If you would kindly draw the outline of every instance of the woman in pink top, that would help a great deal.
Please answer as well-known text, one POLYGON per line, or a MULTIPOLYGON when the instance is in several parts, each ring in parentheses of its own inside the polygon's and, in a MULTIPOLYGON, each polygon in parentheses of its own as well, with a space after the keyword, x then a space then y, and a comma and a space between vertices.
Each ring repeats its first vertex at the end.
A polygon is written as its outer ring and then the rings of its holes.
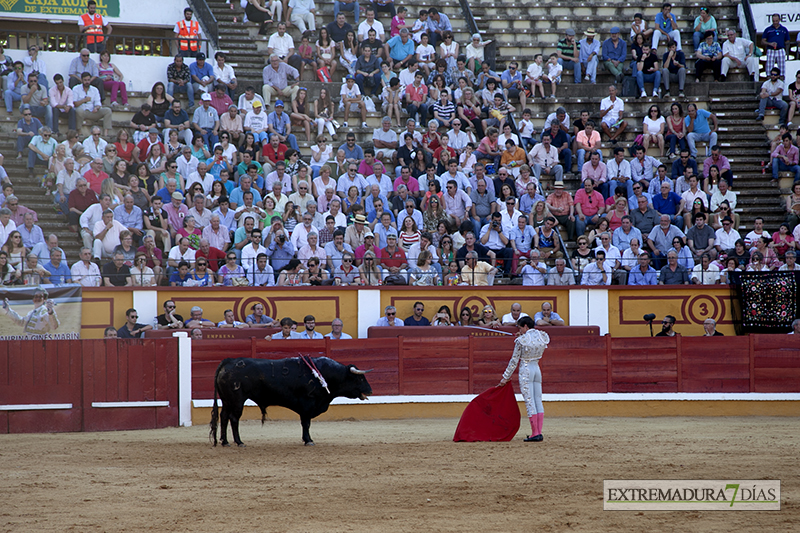
POLYGON ((622 218, 626 215, 628 215, 628 200, 622 197, 617 199, 614 205, 614 209, 610 211, 607 217, 609 221, 609 228, 611 232, 622 226, 622 218))
POLYGON ((98 65, 98 71, 100 79, 103 80, 103 86, 106 92, 111 94, 110 100, 112 108, 118 105, 117 99, 118 93, 120 102, 123 106, 128 104, 126 87, 124 81, 124 77, 114 64, 110 63, 110 53, 104 50, 100 55, 100 61, 98 65))

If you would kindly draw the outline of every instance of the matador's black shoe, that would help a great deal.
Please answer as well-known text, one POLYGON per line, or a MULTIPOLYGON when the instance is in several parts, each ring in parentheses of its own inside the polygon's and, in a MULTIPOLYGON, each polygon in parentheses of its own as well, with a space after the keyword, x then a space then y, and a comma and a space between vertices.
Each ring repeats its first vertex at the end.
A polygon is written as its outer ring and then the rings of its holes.
POLYGON ((543 441, 543 436, 541 434, 534 436, 530 436, 524 439, 524 442, 539 442, 543 441))

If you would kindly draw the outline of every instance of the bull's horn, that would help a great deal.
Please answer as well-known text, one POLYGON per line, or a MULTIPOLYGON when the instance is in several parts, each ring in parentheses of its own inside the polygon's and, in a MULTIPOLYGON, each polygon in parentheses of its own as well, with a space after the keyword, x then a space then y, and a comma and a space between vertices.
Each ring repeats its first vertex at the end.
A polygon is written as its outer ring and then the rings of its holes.
POLYGON ((351 367, 350 370, 353 374, 362 375, 373 371, 373 369, 367 370, 360 370, 354 367, 351 367))

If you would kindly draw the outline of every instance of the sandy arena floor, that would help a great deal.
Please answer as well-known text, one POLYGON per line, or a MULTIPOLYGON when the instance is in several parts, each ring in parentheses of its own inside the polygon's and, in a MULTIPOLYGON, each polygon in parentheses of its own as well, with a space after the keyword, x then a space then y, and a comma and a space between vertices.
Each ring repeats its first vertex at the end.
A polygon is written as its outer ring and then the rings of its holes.
POLYGON ((623 418, 545 418, 544 443, 523 443, 527 420, 514 441, 507 443, 452 443, 457 419, 382 421, 314 422, 311 428, 316 447, 301 446, 299 422, 243 422, 241 434, 247 449, 210 447, 205 427, 129 432, 38 435, 3 435, 0 451, 0 531, 198 531, 288 532, 565 531, 797 531, 800 523, 800 426, 797 419, 775 418, 623 418), (783 479, 781 512, 603 512, 602 507, 602 480, 621 478, 783 479))

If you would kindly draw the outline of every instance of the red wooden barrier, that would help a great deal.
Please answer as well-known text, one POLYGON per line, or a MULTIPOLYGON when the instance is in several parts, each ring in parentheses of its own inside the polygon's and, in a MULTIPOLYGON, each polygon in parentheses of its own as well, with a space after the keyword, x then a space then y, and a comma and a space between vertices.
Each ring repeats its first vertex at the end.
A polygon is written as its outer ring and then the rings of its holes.
MULTIPOLYGON (((662 392, 796 392, 800 387, 800 346, 790 349, 784 336, 759 335, 746 339, 739 337, 618 338, 589 336, 552 336, 550 346, 541 362, 544 393, 662 392)), ((272 359, 294 357, 299 353, 315 356, 326 355, 340 362, 375 369, 368 377, 376 395, 477 394, 497 384, 513 350, 513 337, 409 337, 401 336, 342 341, 265 340, 235 341, 202 341, 193 343, 193 399, 213 398, 213 374, 222 358, 249 356, 272 359)))
POLYGON ((800 347, 797 336, 779 335, 755 335, 752 341, 753 348, 752 352, 751 379, 754 385, 753 392, 800 392, 800 366, 797 362, 800 358, 800 347))
POLYGON ((59 432, 80 431, 82 427, 81 385, 82 381, 82 352, 79 341, 5 341, 0 344, 0 405, 14 406, 22 404, 36 405, 49 404, 72 404, 72 409, 41 409, 0 411, 0 433, 59 432))
POLYGON ((177 340, 158 340, 114 341, 95 340, 73 341, 9 341, 0 343, 0 406, 8 406, 0 410, 0 433, 48 432, 144 429, 178 425, 178 381, 177 340), (169 402, 165 407, 125 407, 125 402, 154 402, 169 402), (52 409, 55 404, 72 404, 69 409, 52 409), (97 407, 102 404, 121 403, 122 407, 97 407), (20 411, 18 406, 26 404, 30 407, 20 411))
POLYGON ((682 337, 680 355, 682 374, 682 392, 749 392, 750 387, 749 378, 749 344, 738 337, 682 337))
MULTIPOLYGON (((498 337, 507 336, 506 334, 516 334, 519 329, 515 326, 505 326, 495 329, 479 327, 463 327, 459 326, 445 327, 415 326, 405 326, 401 328, 372 326, 368 328, 368 338, 393 337, 438 337, 480 336, 498 337)), ((571 336, 600 335, 600 330, 598 326, 552 326, 542 327, 538 326, 535 328, 547 332, 550 337, 571 336)))

